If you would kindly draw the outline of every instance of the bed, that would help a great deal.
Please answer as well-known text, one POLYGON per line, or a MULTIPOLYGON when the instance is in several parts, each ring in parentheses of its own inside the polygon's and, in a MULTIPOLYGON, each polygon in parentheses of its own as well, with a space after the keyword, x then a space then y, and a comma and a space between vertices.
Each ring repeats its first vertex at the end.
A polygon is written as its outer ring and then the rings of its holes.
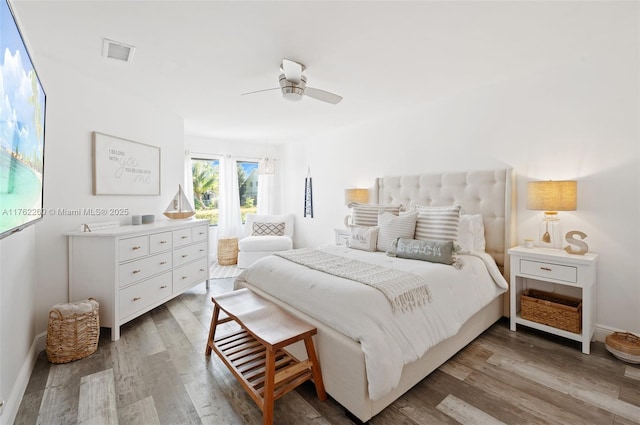
MULTIPOLYGON (((428 302, 424 309, 395 313, 380 291, 360 283, 327 274, 274 255, 264 258, 243 272, 236 280, 235 286, 248 288, 317 327, 316 343, 326 391, 356 418, 365 422, 381 411, 479 335, 507 312, 506 281, 502 278, 509 275, 506 250, 515 244, 513 190, 513 172, 509 169, 384 177, 375 180, 373 204, 402 204, 407 210, 419 205, 429 206, 460 205, 466 214, 481 214, 486 246, 484 251, 459 256, 463 266, 455 270, 453 266, 435 265, 428 262, 387 257, 384 253, 371 253, 340 246, 324 247, 318 251, 333 256, 344 256, 375 265, 405 270, 413 274, 435 273, 434 282, 429 284, 430 296, 438 302, 428 302), (439 307, 438 301, 447 299, 458 307, 454 308, 439 307), (453 276, 461 281, 452 285, 453 276), (465 301, 465 293, 471 294, 465 301)), ((295 355, 304 357, 304 347, 293 347, 289 350, 295 355)))

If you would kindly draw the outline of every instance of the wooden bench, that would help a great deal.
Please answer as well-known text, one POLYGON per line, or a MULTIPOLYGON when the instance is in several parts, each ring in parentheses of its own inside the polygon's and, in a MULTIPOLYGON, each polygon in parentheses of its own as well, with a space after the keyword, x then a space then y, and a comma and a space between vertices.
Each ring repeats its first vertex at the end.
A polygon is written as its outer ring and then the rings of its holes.
POLYGON ((242 289, 213 297, 214 308, 205 355, 210 355, 213 349, 227 366, 263 412, 263 425, 273 424, 273 413, 274 401, 308 380, 313 379, 319 400, 325 400, 326 396, 319 364, 311 337, 317 333, 316 328, 288 314, 271 302, 256 295, 248 289, 242 289), (301 362, 283 348, 300 340, 304 341, 308 359, 301 362), (242 328, 224 336, 216 338, 216 329, 218 325, 233 320, 242 328), (220 318, 221 309, 228 316, 220 318))

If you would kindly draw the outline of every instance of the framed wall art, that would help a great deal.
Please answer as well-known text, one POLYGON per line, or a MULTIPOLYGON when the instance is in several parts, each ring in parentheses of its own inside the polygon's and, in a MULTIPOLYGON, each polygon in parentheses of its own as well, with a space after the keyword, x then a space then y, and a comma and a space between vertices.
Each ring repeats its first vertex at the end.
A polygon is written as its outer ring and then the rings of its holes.
POLYGON ((160 195, 160 148, 96 132, 92 133, 93 167, 93 195, 160 195))

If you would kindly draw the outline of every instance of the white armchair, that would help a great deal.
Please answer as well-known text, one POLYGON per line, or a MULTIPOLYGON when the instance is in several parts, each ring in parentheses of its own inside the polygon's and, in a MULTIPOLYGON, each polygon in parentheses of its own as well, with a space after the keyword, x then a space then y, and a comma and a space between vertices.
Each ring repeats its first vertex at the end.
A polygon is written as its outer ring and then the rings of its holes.
POLYGON ((247 268, 260 259, 278 251, 289 250, 293 248, 294 216, 290 214, 286 215, 271 215, 247 214, 242 237, 238 242, 238 259, 237 266, 242 269, 247 268), (271 233, 278 233, 282 230, 283 235, 268 234, 271 233), (273 224, 273 226, 265 225, 266 223, 273 224))

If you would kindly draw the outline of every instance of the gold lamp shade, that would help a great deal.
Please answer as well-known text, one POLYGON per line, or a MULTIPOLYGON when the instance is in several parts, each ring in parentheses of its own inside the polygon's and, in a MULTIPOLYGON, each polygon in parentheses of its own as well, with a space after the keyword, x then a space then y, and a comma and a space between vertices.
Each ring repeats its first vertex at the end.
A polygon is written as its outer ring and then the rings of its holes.
POLYGON ((369 199, 369 190, 361 188, 354 188, 352 189, 345 189, 345 205, 349 205, 351 203, 359 203, 364 204, 368 203, 369 199))
POLYGON ((527 209, 534 210, 540 210, 552 212, 559 211, 574 211, 577 207, 577 181, 534 181, 528 182, 527 201, 527 209))

